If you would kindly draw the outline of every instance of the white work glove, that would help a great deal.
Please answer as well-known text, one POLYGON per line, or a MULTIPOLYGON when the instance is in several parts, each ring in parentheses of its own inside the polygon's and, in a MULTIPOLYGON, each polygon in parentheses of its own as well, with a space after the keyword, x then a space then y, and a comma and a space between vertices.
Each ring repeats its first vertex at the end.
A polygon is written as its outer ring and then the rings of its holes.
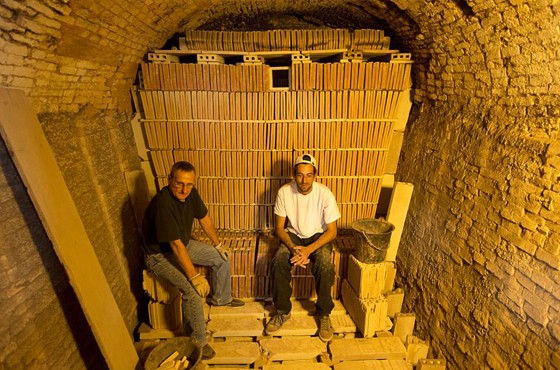
POLYGON ((215 246, 215 247, 224 261, 228 261, 229 260, 230 252, 229 248, 224 247, 222 243, 220 242, 219 244, 215 246))
POLYGON ((208 282, 204 276, 199 273, 188 279, 190 280, 189 281, 194 288, 200 296, 204 298, 205 297, 210 293, 210 287, 208 282))

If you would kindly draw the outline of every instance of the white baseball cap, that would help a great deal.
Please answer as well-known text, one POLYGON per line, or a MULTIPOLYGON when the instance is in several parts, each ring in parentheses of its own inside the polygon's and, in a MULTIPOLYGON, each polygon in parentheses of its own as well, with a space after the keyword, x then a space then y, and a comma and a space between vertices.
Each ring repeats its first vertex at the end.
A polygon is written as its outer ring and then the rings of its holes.
POLYGON ((297 165, 302 164, 310 164, 315 168, 317 168, 316 160, 312 155, 308 154, 303 154, 299 156, 298 156, 295 162, 294 167, 294 169, 297 165))

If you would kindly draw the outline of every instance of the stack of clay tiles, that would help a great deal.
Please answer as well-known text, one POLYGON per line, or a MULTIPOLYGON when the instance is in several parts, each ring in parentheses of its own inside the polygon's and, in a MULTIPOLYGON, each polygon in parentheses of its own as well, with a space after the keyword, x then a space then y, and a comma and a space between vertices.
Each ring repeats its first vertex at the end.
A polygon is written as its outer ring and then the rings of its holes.
POLYGON ((310 153, 316 157, 318 165, 318 181, 328 186, 334 192, 341 213, 338 228, 347 228, 354 220, 375 216, 387 166, 396 167, 401 141, 392 139, 401 137, 410 108, 412 61, 409 54, 389 49, 389 38, 380 30, 285 30, 242 32, 187 31, 175 50, 159 50, 149 53, 147 64, 142 62, 136 99, 137 107, 142 116, 139 123, 142 132, 137 139, 142 141, 148 153, 139 153, 157 188, 165 187, 170 168, 175 161, 186 160, 194 164, 199 175, 197 185, 217 228, 227 230, 274 230, 274 200, 279 187, 291 181, 292 163, 301 153, 310 153), (282 66, 268 65, 278 58, 283 58, 282 66))

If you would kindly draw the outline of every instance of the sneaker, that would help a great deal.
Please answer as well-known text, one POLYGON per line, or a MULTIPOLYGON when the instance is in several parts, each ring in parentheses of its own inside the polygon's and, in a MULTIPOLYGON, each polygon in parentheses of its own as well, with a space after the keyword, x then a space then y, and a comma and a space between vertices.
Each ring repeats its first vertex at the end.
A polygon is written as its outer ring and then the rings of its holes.
POLYGON ((319 319, 319 338, 324 342, 328 342, 332 340, 333 336, 333 331, 330 319, 328 315, 326 316, 321 316, 319 319))
POLYGON ((266 327, 265 331, 267 335, 271 335, 273 333, 277 332, 288 319, 290 319, 291 315, 290 313, 285 314, 279 313, 278 313, 272 317, 267 324, 266 327))
POLYGON ((201 358, 204 360, 207 360, 213 358, 216 354, 212 347, 208 344, 206 344, 202 349, 202 354, 201 358))
POLYGON ((240 307, 245 305, 245 302, 239 299, 235 298, 233 298, 231 302, 228 303, 224 306, 235 307, 240 307))

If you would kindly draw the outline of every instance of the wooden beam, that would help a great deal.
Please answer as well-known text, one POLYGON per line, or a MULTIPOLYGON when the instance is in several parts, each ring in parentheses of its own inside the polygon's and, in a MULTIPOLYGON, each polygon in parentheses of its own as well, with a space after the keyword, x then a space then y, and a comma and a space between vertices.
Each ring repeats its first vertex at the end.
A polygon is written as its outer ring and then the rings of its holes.
POLYGON ((392 234, 388 250, 385 257, 385 261, 395 261, 406 218, 414 187, 412 183, 397 182, 394 186, 387 214, 387 221, 391 223, 396 227, 392 234))
POLYGON ((139 359, 134 347, 132 340, 83 225, 75 205, 57 164, 56 160, 28 98, 22 90, 4 88, 0 88, 0 132, 31 198, 46 231, 62 264, 66 270, 71 284, 77 296, 94 335, 110 369, 134 369, 139 366, 139 359))

